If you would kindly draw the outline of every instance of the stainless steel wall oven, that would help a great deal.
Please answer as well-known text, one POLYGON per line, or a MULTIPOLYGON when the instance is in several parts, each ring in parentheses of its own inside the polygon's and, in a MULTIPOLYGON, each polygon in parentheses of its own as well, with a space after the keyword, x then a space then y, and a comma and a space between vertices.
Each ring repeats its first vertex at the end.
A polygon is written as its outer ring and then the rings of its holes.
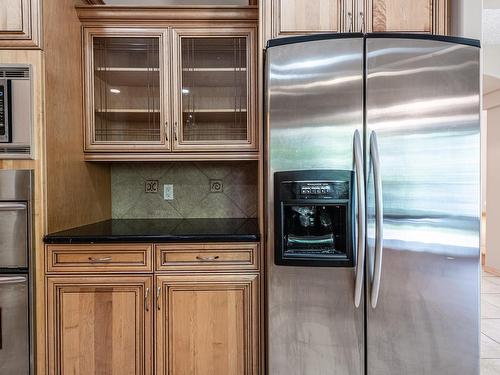
POLYGON ((32 232, 33 172, 29 170, 0 170, 0 177, 0 374, 26 375, 33 374, 33 362, 34 344, 33 339, 34 321, 33 306, 34 288, 34 271, 32 255, 32 232))

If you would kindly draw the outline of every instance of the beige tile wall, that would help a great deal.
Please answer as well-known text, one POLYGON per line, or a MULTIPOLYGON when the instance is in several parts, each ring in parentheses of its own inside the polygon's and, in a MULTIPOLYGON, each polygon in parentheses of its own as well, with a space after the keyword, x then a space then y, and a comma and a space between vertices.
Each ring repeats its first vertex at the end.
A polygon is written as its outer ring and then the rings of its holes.
POLYGON ((183 162, 136 164, 131 163, 112 165, 111 172, 112 218, 245 218, 257 216, 257 162, 249 162, 183 162), (163 199, 163 184, 174 184, 174 200, 168 201, 163 199), (218 179, 223 181, 223 193, 210 193, 210 179, 218 179), (158 193, 145 193, 145 180, 159 180, 158 193))

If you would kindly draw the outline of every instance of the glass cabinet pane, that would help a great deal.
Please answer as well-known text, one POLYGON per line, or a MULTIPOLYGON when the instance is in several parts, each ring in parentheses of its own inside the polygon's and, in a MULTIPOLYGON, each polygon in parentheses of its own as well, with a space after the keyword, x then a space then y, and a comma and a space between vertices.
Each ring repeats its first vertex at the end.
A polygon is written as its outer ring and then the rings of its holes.
POLYGON ((160 53, 159 49, 160 41, 158 37, 93 37, 94 69, 94 88, 95 142, 139 142, 160 141, 160 130, 161 126, 160 113, 160 53))
POLYGON ((181 88, 182 104, 182 141, 188 141, 214 143, 221 141, 246 141, 248 137, 247 94, 247 39, 243 37, 182 37, 181 41, 182 61, 182 84, 181 88))

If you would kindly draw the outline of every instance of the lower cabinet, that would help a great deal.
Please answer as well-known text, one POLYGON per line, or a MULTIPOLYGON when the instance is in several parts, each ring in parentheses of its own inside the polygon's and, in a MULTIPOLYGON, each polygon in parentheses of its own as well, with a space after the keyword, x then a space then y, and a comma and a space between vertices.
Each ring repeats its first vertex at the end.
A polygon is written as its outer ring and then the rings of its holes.
POLYGON ((152 374, 153 362, 152 348, 153 340, 153 309, 150 298, 153 278, 149 276, 126 276, 47 277, 48 361, 48 375, 55 375, 93 375, 97 374, 106 375, 147 375, 152 374))
POLYGON ((105 245, 48 245, 46 249, 47 375, 261 375, 262 352, 260 342, 262 338, 261 315, 260 247, 255 243, 219 243, 215 244, 166 244, 154 246, 150 244, 128 245, 123 244, 105 245), (125 261, 135 250, 140 256, 134 263, 125 261))
POLYGON ((192 276, 188 275, 158 276, 157 280, 156 353, 157 375, 259 375, 259 345, 258 274, 206 274, 192 276))

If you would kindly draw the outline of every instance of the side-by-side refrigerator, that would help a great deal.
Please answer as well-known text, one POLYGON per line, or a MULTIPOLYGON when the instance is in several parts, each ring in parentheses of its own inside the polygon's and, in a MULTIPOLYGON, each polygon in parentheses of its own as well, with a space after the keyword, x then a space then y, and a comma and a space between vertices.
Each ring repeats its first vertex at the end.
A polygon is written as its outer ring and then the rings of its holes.
POLYGON ((267 307, 268 373, 274 375, 478 375, 479 370, 480 83, 479 44, 476 40, 438 36, 395 34, 328 34, 271 40, 267 46, 265 83, 267 242, 267 307))

